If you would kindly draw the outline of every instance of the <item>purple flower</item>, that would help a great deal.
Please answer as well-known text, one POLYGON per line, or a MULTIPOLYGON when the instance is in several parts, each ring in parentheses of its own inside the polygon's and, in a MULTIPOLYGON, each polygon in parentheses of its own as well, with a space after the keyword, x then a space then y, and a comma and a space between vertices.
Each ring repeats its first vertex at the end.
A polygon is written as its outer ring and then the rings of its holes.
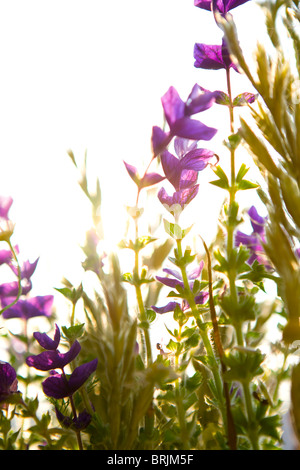
POLYGON ((1 250, 0 253, 0 265, 5 264, 9 264, 11 262, 12 258, 12 252, 9 250, 1 250))
POLYGON ((125 166, 128 172, 128 173, 137 186, 139 191, 143 188, 151 186, 165 179, 165 177, 153 172, 150 173, 146 172, 146 174, 142 177, 140 177, 137 170, 134 166, 130 165, 124 161, 125 166))
MULTIPOLYGON (((178 285, 182 287, 183 289, 184 285, 181 272, 178 271, 173 269, 166 268, 162 271, 172 276, 172 278, 166 277, 162 277, 156 276, 156 279, 160 282, 167 286, 174 288, 178 285)), ((204 264, 203 260, 199 264, 199 265, 187 272, 187 276, 189 281, 190 281, 190 288, 193 289, 194 282, 201 274, 204 264)))
POLYGON ((198 176, 198 172, 205 169, 215 154, 211 151, 206 149, 198 148, 196 142, 185 139, 177 138, 174 142, 174 148, 179 158, 177 158, 168 151, 166 150, 161 153, 161 160, 162 166, 167 179, 174 187, 177 190, 188 188, 195 185, 198 176))
MULTIPOLYGON (((181 305, 177 302, 176 301, 172 301, 165 305, 166 306, 159 307, 153 306, 151 307, 156 313, 161 314, 167 313, 176 310, 174 309, 178 307, 181 308, 182 312, 184 312, 190 308, 190 307, 187 301, 183 300, 181 305)), ((194 298, 196 305, 200 305, 204 304, 208 300, 209 294, 209 293, 204 291, 197 294, 194 298)))
POLYGON ((194 88, 188 98, 186 103, 182 101, 178 93, 174 87, 170 87, 169 89, 162 98, 162 103, 166 119, 169 126, 171 135, 194 140, 210 140, 216 134, 217 129, 209 127, 199 121, 194 120, 189 118, 191 115, 207 109, 214 103, 214 94, 209 94, 209 100, 202 104, 198 104, 198 106, 194 108, 193 99, 194 88))
POLYGON ((8 213, 11 206, 13 202, 13 198, 9 197, 0 196, 0 218, 7 220, 8 220, 8 213))
MULTIPOLYGON (((179 288, 184 288, 184 283, 182 277, 181 272, 173 269, 166 268, 162 271, 173 277, 164 277, 156 276, 156 279, 163 284, 169 287, 174 288, 181 287, 179 288)), ((174 311, 177 306, 179 306, 183 312, 190 307, 187 301, 183 299, 182 305, 175 301, 171 301, 166 305, 162 307, 158 307, 154 306, 151 307, 155 312, 161 314, 169 312, 174 311)), ((192 291, 194 284, 196 279, 200 277, 204 264, 202 260, 196 267, 187 272, 187 276, 189 281, 189 286, 192 291)), ((194 298, 196 304, 204 304, 207 300, 209 295, 208 292, 201 291, 195 295, 194 298)))
POLYGON ((79 415, 73 418, 64 415, 59 411, 57 407, 55 407, 56 416, 61 425, 66 428, 72 428, 78 431, 79 430, 83 430, 90 424, 91 420, 91 416, 85 409, 83 412, 79 413, 79 415))
POLYGON ((223 16, 224 16, 231 10, 245 3, 250 0, 194 0, 194 5, 197 7, 210 11, 217 11, 223 16))
POLYGON ((209 108, 213 105, 215 98, 214 93, 202 91, 199 85, 195 84, 186 102, 181 99, 176 89, 171 86, 161 99, 165 117, 169 127, 169 131, 165 132, 157 126, 154 126, 152 132, 152 147, 154 156, 156 156, 164 150, 175 136, 195 140, 209 140, 213 138, 217 131, 217 129, 209 127, 199 121, 190 118, 191 115, 201 112, 209 108))
POLYGON ((74 394, 86 381, 90 376, 95 371, 97 367, 98 359, 95 359, 87 363, 82 364, 75 369, 68 378, 64 373, 62 374, 55 373, 53 374, 42 382, 43 392, 48 396, 56 399, 60 399, 68 397, 74 394))
POLYGON ((194 57, 195 61, 194 65, 196 68, 217 70, 222 69, 228 70, 232 68, 238 72, 238 68, 236 66, 232 61, 224 38, 222 39, 222 45, 208 45, 201 43, 196 43, 194 47, 194 57))
POLYGON ((44 351, 37 355, 31 355, 26 358, 26 362, 29 367, 33 367, 37 369, 37 370, 48 371, 56 369, 62 369, 76 358, 82 348, 77 340, 75 340, 70 349, 65 353, 61 353, 57 350, 52 350, 44 351))
POLYGON ((161 188, 158 193, 158 198, 167 210, 177 218, 187 205, 195 198, 198 193, 199 185, 193 185, 195 186, 185 188, 174 192, 172 196, 169 196, 164 188, 161 188))
MULTIPOLYGON (((17 318, 21 318, 25 320, 29 320, 31 318, 39 316, 43 316, 50 317, 52 313, 52 306, 54 298, 52 295, 47 295, 45 296, 38 296, 30 298, 25 300, 19 299, 16 304, 4 311, 2 315, 5 319, 17 318)), ((1 300, 2 307, 9 305, 15 298, 3 297, 1 300)), ((2 285, 0 288, 4 287, 2 285)))
MULTIPOLYGON (((5 298, 10 298, 10 302, 6 302, 6 304, 11 303, 12 299, 17 297, 19 289, 19 284, 17 281, 13 281, 8 283, 4 283, 0 285, 0 294, 1 302, 4 306, 5 302, 5 298)), ((21 294, 23 295, 27 295, 30 291, 32 289, 32 285, 31 281, 25 280, 26 281, 21 283, 21 290, 22 288, 21 294)))
POLYGON ((17 392, 17 385, 18 383, 15 369, 8 363, 4 362, 0 362, 0 403, 5 402, 10 395, 17 392))
POLYGON ((238 246, 241 244, 247 247, 250 251, 250 256, 247 262, 251 265, 256 259, 260 264, 264 264, 267 268, 271 268, 264 251, 263 244, 265 241, 265 224, 267 220, 267 217, 263 217, 259 215, 255 207, 253 206, 249 209, 248 213, 252 227, 252 232, 250 235, 239 231, 236 232, 235 241, 235 245, 238 246))
POLYGON ((52 339, 45 333, 36 332, 32 334, 34 337, 43 348, 47 350, 56 350, 58 347, 60 340, 60 330, 57 324, 55 324, 55 330, 54 339, 52 339))
MULTIPOLYGON (((32 263, 31 264, 28 260, 24 262, 20 269, 21 279, 25 279, 29 280, 32 276, 35 271, 39 258, 38 258, 32 263)), ((18 276, 18 269, 16 266, 10 265, 11 268, 15 275, 18 276)))
MULTIPOLYGON (((20 276, 22 283, 21 282, 22 291, 22 295, 27 295, 32 288, 31 276, 32 276, 36 268, 39 258, 32 263, 28 261, 24 262, 20 270, 20 276)), ((19 289, 19 281, 12 281, 14 282, 5 283, 0 285, 0 298, 7 297, 17 297, 19 289)), ((14 266, 10 263, 9 265, 12 270, 17 277, 18 275, 18 268, 14 266)))

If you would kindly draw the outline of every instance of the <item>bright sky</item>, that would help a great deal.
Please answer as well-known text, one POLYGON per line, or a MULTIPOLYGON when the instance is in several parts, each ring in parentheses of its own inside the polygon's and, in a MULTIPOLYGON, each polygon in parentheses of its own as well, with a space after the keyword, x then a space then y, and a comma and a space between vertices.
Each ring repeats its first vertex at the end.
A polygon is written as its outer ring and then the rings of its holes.
MULTIPOLYGON (((194 7, 193 0, 134 0, 125 1, 77 0, 1 0, 0 5, 0 149, 0 193, 15 198, 10 214, 16 224, 16 240, 24 257, 33 260, 40 255, 40 260, 34 280, 39 287, 39 294, 53 293, 52 288, 60 285, 61 278, 65 276, 75 283, 80 282, 81 273, 75 274, 81 258, 80 246, 90 225, 90 208, 77 183, 77 175, 67 154, 67 149, 72 149, 78 161, 82 161, 86 149, 92 184, 94 175, 99 176, 103 194, 103 208, 108 238, 116 242, 121 239, 124 219, 124 204, 134 205, 135 187, 129 178, 122 163, 123 159, 143 170, 150 159, 150 141, 152 125, 162 125, 161 97, 172 84, 185 100, 196 82, 208 89, 225 89, 225 71, 203 71, 194 68, 193 49, 195 41, 219 45, 223 36, 209 13, 194 7)), ((241 45, 253 50, 256 40, 256 33, 263 21, 258 8, 252 1, 233 11, 239 29, 241 45)), ((196 204, 200 223, 211 223, 214 230, 221 194, 208 197, 205 183, 196 204)), ((228 132, 227 109, 218 108, 221 137, 228 132)), ((198 118, 209 125, 216 126, 216 108, 204 114, 198 118)), ((251 91, 242 77, 237 77, 233 92, 251 91)), ((220 150, 222 140, 211 142, 204 146, 220 150)), ((210 172, 205 181, 211 180, 213 176, 210 172)))

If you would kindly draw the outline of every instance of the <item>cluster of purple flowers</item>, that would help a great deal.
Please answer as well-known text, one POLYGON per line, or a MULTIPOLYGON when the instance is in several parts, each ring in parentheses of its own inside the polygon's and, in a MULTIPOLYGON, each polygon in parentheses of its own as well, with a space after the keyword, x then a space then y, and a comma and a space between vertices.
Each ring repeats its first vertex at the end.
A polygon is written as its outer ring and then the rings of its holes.
MULTIPOLYGON (((0 252, 0 265, 7 265, 18 279, 11 282, 7 282, 0 285, 0 301, 2 309, 5 309, 2 314, 3 319, 18 318, 28 320, 33 317, 40 316, 50 317, 52 312, 53 296, 51 295, 31 297, 27 297, 32 288, 32 283, 31 279, 36 269, 39 258, 32 262, 26 260, 20 268, 16 266, 12 250, 2 249, 0 252), (17 297, 18 301, 14 303, 17 297)), ((1 233, 10 233, 9 239, 13 232, 13 225, 8 216, 9 210, 13 202, 12 198, 8 197, 0 197, 0 218, 2 223, 4 222, 6 226, 1 233)), ((17 245, 13 250, 19 254, 19 249, 17 245)), ((9 240, 2 238, 3 242, 9 240)))
MULTIPOLYGON (((36 332, 33 336, 45 350, 41 354, 28 356, 26 360, 27 365, 43 371, 50 371, 50 376, 42 382, 43 392, 49 397, 57 399, 70 397, 86 382, 97 366, 97 359, 76 367, 69 376, 65 372, 64 368, 72 362, 78 355, 81 349, 79 342, 75 340, 67 353, 61 353, 58 349, 61 337, 60 330, 56 324, 54 338, 53 340, 45 333, 36 332), (61 374, 55 370, 60 368, 61 374)), ((0 265, 7 265, 11 270, 18 280, 0 284, 0 299, 2 310, 2 318, 7 319, 17 318, 27 321, 31 318, 39 316, 51 317, 52 309, 54 297, 50 295, 29 297, 32 286, 31 279, 37 267, 38 258, 33 263, 26 261, 20 266, 15 264, 16 260, 14 255, 20 251, 17 246, 9 250, 5 249, 0 250, 0 265)), ((10 395, 17 392, 17 373, 10 363, 0 363, 0 406, 6 408, 10 395)), ((13 201, 11 198, 0 197, 0 204, 1 240, 7 242, 12 247, 10 239, 13 233, 13 225, 9 219, 8 213, 13 201)), ((89 424, 91 417, 85 410, 72 418, 64 415, 56 408, 56 416, 64 427, 72 427, 77 431, 83 429, 89 424)))
POLYGON ((71 396, 83 385, 92 373, 96 370, 97 364, 97 359, 81 365, 75 368, 68 379, 65 373, 64 368, 74 360, 78 355, 81 349, 80 343, 76 340, 66 353, 61 353, 58 349, 61 337, 59 328, 56 324, 55 329, 54 339, 52 339, 45 333, 36 332, 33 336, 45 350, 37 355, 32 355, 27 357, 26 362, 29 367, 33 367, 42 371, 51 371, 51 375, 42 383, 44 393, 48 396, 59 399, 71 396), (55 369, 60 369, 63 373, 58 373, 55 369))
MULTIPOLYGON (((44 351, 37 355, 31 355, 27 357, 26 362, 28 366, 43 371, 49 371, 50 375, 42 383, 43 390, 46 396, 56 399, 71 398, 84 384, 95 371, 98 363, 98 358, 82 364, 75 368, 70 375, 66 374, 65 367, 71 363, 78 355, 81 349, 79 342, 75 340, 67 352, 61 353, 58 349, 61 337, 60 328, 55 324, 55 331, 53 340, 45 333, 35 332, 33 336, 44 350, 44 351), (56 372, 58 368, 62 372, 56 372)), ((84 429, 89 423, 91 419, 91 415, 85 410, 71 418, 62 414, 56 406, 56 415, 61 424, 66 427, 72 427, 78 430, 84 429)))

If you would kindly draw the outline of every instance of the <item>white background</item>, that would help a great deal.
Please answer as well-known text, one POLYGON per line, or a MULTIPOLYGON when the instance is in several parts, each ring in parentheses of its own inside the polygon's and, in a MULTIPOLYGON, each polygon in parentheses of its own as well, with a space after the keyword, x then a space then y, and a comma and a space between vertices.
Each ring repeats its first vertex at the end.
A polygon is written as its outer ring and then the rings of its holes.
MULTIPOLYGON (((53 287, 59 287, 63 275, 76 284, 81 281, 82 272, 78 269, 82 256, 79 246, 84 241, 85 233, 90 227, 90 207, 77 182, 78 176, 67 154, 67 149, 72 149, 78 162, 82 162, 86 149, 91 185, 97 175, 100 179, 103 197, 103 214, 107 239, 111 243, 116 243, 122 236, 125 218, 124 204, 133 205, 135 201, 135 187, 125 170, 122 159, 143 170, 151 155, 150 141, 152 125, 162 125, 161 97, 171 85, 175 86, 182 98, 186 99, 195 82, 206 88, 226 90, 224 71, 205 71, 194 68, 193 49, 194 43, 221 44, 222 33, 215 23, 211 13, 194 7, 193 0, 96 0, 26 0, 0 0, 0 194, 12 196, 15 200, 9 215, 16 224, 14 241, 19 244, 22 257, 32 261, 40 255, 39 265, 33 279, 35 294, 54 294, 53 287)), ((219 206, 224 194, 217 188, 212 192, 208 182, 215 176, 208 170, 201 178, 200 194, 192 207, 203 237, 210 226, 214 233, 219 206)), ((253 1, 232 11, 238 27, 241 43, 250 59, 263 21, 260 10, 253 1)), ((228 110, 218 105, 197 118, 220 129, 217 137, 204 145, 219 153, 221 165, 226 168, 228 155, 221 142, 228 133, 228 110)), ((234 72, 233 93, 252 91, 243 77, 234 72)))

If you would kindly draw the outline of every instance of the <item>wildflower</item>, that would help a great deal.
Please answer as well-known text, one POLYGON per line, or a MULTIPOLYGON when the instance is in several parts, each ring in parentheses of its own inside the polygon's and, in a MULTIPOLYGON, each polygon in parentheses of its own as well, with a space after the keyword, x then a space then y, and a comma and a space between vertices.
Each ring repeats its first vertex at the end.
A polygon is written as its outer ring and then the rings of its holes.
MULTIPOLYGON (((162 271, 173 277, 166 277, 156 276, 156 279, 163 284, 169 287, 174 288, 184 288, 184 284, 181 272, 173 269, 166 268, 162 271)), ((171 301, 166 305, 162 307, 158 307, 154 306, 151 307, 155 312, 161 314, 176 310, 174 308, 180 307, 182 311, 189 309, 190 307, 187 301, 183 300, 181 307, 176 301, 171 301)), ((192 291, 194 287, 195 280, 199 278, 201 274, 204 264, 202 260, 199 265, 187 272, 187 276, 189 283, 190 290, 192 291)), ((207 300, 209 295, 208 292, 201 291, 194 294, 194 300, 196 304, 204 304, 207 300)))
MULTIPOLYGON (((48 295, 44 296, 38 296, 26 299, 19 299, 17 303, 5 310, 2 315, 5 319, 17 318, 21 318, 25 320, 29 320, 31 318, 39 316, 43 316, 50 317, 52 313, 52 306, 54 298, 52 295, 48 295)), ((2 307, 5 307, 13 302, 14 298, 6 296, 1 298, 2 307)), ((3 295, 3 284, 0 288, 1 295, 3 295)), ((10 290, 10 295, 12 295, 12 290, 10 290)))
POLYGON ((210 11, 215 11, 219 12, 222 16, 224 16, 231 10, 245 3, 250 0, 194 0, 194 5, 197 7, 210 11))
MULTIPOLYGON (((166 268, 162 271, 172 276, 172 277, 173 278, 156 276, 156 279, 160 282, 167 286, 174 288, 179 285, 183 288, 185 286, 184 285, 181 272, 178 271, 173 269, 166 268)), ((196 280, 200 276, 203 269, 204 263, 202 260, 197 267, 187 272, 187 276, 189 281, 190 288, 193 289, 195 279, 196 280)))
POLYGON ((53 341, 47 334, 36 332, 34 336, 41 346, 47 349, 40 354, 28 356, 26 360, 27 365, 43 371, 50 371, 50 376, 42 382, 43 391, 48 396, 58 399, 68 397, 77 391, 96 369, 98 360, 96 359, 76 367, 69 377, 65 374, 64 367, 69 364, 78 356, 81 349, 79 342, 76 339, 67 353, 60 353, 58 349, 60 338, 60 330, 56 324, 55 332, 53 341), (61 369, 63 374, 60 374, 54 369, 61 369))
MULTIPOLYGON (((36 268, 39 258, 32 263, 28 261, 24 262, 20 269, 21 289, 22 289, 21 294, 26 296, 32 288, 32 283, 31 278, 36 268)), ((19 290, 19 281, 13 281, 8 283, 4 283, 0 285, 0 297, 3 301, 3 297, 17 297, 19 290)), ((10 263, 8 264, 16 276, 19 276, 18 268, 10 263)))
POLYGON ((7 264, 11 262, 12 258, 12 252, 9 250, 1 250, 0 253, 0 265, 5 264, 7 264))
MULTIPOLYGON (((238 68, 236 66, 232 61, 227 47, 225 39, 223 37, 222 45, 208 45, 201 43, 196 43, 194 47, 194 55, 195 61, 194 65, 196 68, 217 70, 222 69, 228 70, 231 68, 238 72, 238 68)), ((216 94, 215 97, 216 100, 216 94)))
POLYGON ((37 369, 37 370, 48 371, 56 369, 62 369, 76 358, 82 348, 77 340, 75 340, 70 349, 65 353, 60 353, 57 349, 53 350, 47 350, 37 355, 31 355, 26 358, 26 362, 29 367, 33 367, 37 369))
POLYGON ((174 142, 174 145, 178 158, 165 149, 161 155, 161 161, 164 172, 169 182, 173 185, 176 190, 187 188, 195 185, 198 176, 198 172, 206 168, 215 154, 211 151, 206 149, 198 148, 196 142, 185 139, 176 138, 174 142))
POLYGON ((57 324, 55 324, 55 330, 54 339, 52 339, 45 333, 36 332, 32 334, 34 337, 43 348, 47 350, 56 350, 58 347, 60 340, 61 335, 60 334, 60 330, 57 324))
MULTIPOLYGON (((165 305, 166 306, 159 307, 153 306, 151 307, 156 313, 161 314, 167 313, 173 311, 177 308, 181 308, 182 312, 184 312, 190 308, 189 303, 185 300, 183 300, 181 305, 177 302, 176 301, 172 301, 165 305)), ((210 293, 202 291, 197 295, 194 298, 196 305, 200 305, 205 304, 208 299, 210 293)))
MULTIPOLYGON (((30 279, 34 273, 37 266, 37 264, 39 260, 39 258, 38 258, 32 263, 31 264, 28 260, 24 262, 20 269, 20 275, 21 279, 23 279, 30 280, 30 279)), ((10 267, 16 276, 18 276, 19 275, 17 267, 11 264, 10 267)))
POLYGON ((8 220, 8 213, 11 206, 13 202, 13 198, 9 197, 0 196, 0 218, 7 220, 8 220))
POLYGON ((165 177, 153 172, 149 173, 145 172, 147 173, 142 177, 140 177, 137 170, 134 166, 130 165, 124 161, 125 166, 128 172, 128 173, 137 186, 139 191, 143 188, 151 186, 165 179, 165 177))
POLYGON ((265 241, 265 225, 268 217, 263 217, 259 215, 255 207, 253 206, 249 209, 248 213, 252 227, 252 233, 249 235, 239 231, 236 232, 235 241, 235 245, 238 246, 241 244, 247 247, 250 251, 250 256, 248 262, 251 266, 256 259, 260 264, 263 264, 270 269, 270 265, 266 258, 265 252, 264 251, 263 244, 265 241))
POLYGON ((84 430, 90 423, 91 421, 91 415, 85 410, 79 413, 78 416, 72 418, 68 416, 63 415, 58 409, 56 406, 55 409, 56 416, 61 425, 66 428, 72 428, 78 431, 84 430))
POLYGON ((157 196, 160 201, 169 212, 177 219, 181 213, 188 204, 195 198, 198 193, 199 185, 193 185, 195 186, 188 187, 174 192, 172 196, 169 196, 164 188, 160 189, 157 196))
POLYGON ((215 100, 215 96, 213 92, 202 92, 199 85, 195 84, 185 103, 181 98, 176 89, 171 86, 161 99, 165 117, 170 130, 166 132, 156 126, 153 127, 152 140, 153 156, 160 154, 168 145, 175 136, 195 140, 211 140, 218 130, 208 126, 197 120, 190 117, 211 107, 215 100))
POLYGON ((205 110, 213 104, 214 100, 214 94, 209 94, 210 100, 203 105, 198 105, 196 109, 193 106, 193 101, 190 94, 187 100, 187 104, 183 101, 181 99, 178 93, 174 87, 170 87, 169 89, 162 98, 162 103, 166 119, 169 126, 171 135, 194 140, 210 140, 216 133, 218 130, 207 126, 199 121, 194 120, 190 118, 191 115, 205 110))
POLYGON ((59 374, 55 372, 42 382, 43 392, 48 396, 56 399, 60 399, 68 397, 72 395, 87 381, 91 374, 95 371, 97 367, 98 359, 95 359, 87 363, 82 364, 75 369, 69 377, 64 374, 59 374))
POLYGON ((7 362, 0 362, 0 401, 1 407, 5 407, 5 402, 12 394, 17 393, 17 387, 18 383, 15 369, 7 362), (3 404, 4 401, 4 406, 3 404))

